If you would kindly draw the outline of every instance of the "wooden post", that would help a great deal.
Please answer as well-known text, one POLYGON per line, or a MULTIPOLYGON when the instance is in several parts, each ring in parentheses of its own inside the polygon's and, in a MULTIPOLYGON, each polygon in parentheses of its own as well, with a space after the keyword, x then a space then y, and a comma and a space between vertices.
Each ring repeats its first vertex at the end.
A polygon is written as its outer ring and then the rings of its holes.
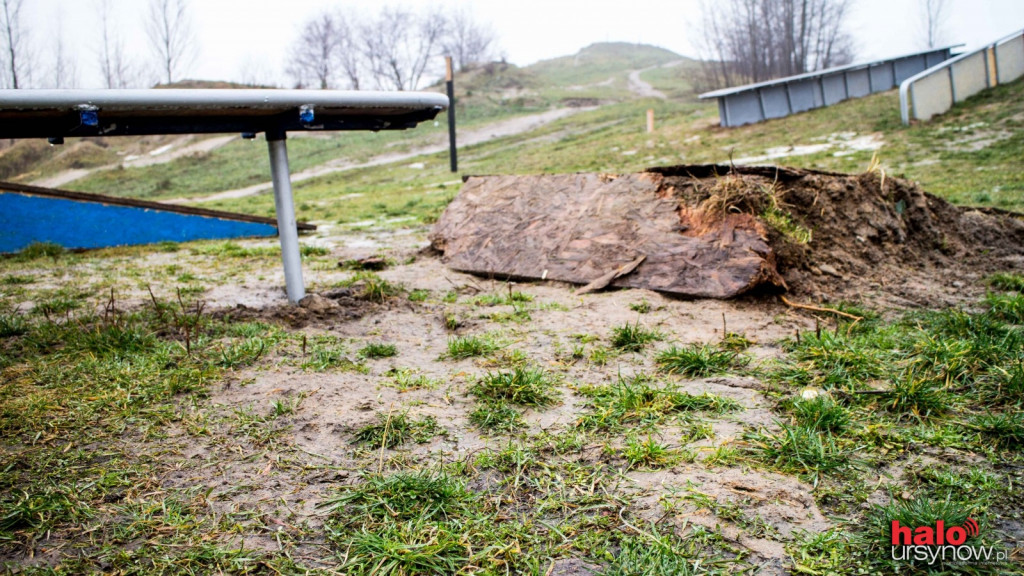
POLYGON ((654 133, 654 109, 647 109, 647 133, 654 133))
POLYGON ((450 146, 450 168, 453 173, 458 172, 457 163, 456 129, 455 112, 454 87, 454 79, 452 57, 446 55, 446 81, 447 95, 449 99, 449 107, 447 113, 448 119, 450 146))

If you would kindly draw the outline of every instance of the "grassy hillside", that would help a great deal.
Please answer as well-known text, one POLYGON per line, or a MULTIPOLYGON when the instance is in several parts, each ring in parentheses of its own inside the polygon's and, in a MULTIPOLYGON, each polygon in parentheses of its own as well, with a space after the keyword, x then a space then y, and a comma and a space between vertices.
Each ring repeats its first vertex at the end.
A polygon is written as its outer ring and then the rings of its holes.
MULTIPOLYGON (((463 174, 521 173, 591 171, 616 173, 640 170, 648 166, 687 163, 722 163, 776 152, 780 158, 751 163, 774 163, 845 172, 865 171, 876 152, 886 173, 920 181, 925 189, 958 203, 1024 210, 1024 167, 1019 160, 1024 141, 1021 123, 1024 116, 1024 82, 1017 82, 974 97, 933 122, 906 127, 900 125, 896 93, 885 93, 778 120, 737 128, 719 128, 714 105, 669 101, 622 102, 572 116, 527 133, 460 149, 460 169, 463 174), (654 107, 657 127, 655 134, 645 133, 644 114, 648 107, 654 107), (823 148, 811 154, 784 156, 813 146, 823 148)), ((430 222, 458 189, 459 178, 448 171, 445 153, 423 158, 424 168, 396 165, 343 172, 296 185, 299 218, 338 223, 377 221, 392 226, 408 226, 408 218, 430 222)), ((211 204, 207 206, 272 215, 273 197, 265 195, 211 204)))
MULTIPOLYGON (((525 68, 497 61, 458 74, 456 81, 456 113, 461 130, 517 116, 545 111, 549 108, 626 101, 636 97, 628 90, 628 76, 631 71, 683 60, 679 55, 653 46, 618 43, 592 45, 571 56, 542 62, 525 68), (579 85, 594 80, 594 86, 579 85)), ((269 180, 264 147, 238 141, 210 152, 200 153, 164 164, 99 172, 63 187, 83 191, 152 199, 199 195, 251 185, 269 180)), ((141 155, 170 143, 171 137, 92 139, 102 147, 89 147, 93 154, 83 160, 80 152, 69 162, 67 151, 79 142, 70 138, 66 147, 51 147, 40 141, 21 141, 4 150, 0 144, 0 178, 28 182, 68 169, 116 165, 129 154, 141 155)), ((358 163, 383 152, 399 152, 431 142, 443 141, 448 133, 443 116, 438 123, 425 123, 413 131, 372 133, 327 133, 293 140, 290 145, 293 172, 339 158, 358 163)), ((657 77, 659 89, 678 90, 687 100, 692 98, 681 66, 657 77)), ((187 81, 183 87, 237 87, 231 84, 187 81)), ((437 84, 424 89, 441 93, 444 84, 437 84)))
POLYGON ((601 82, 626 70, 642 69, 661 65, 683 59, 680 55, 665 49, 654 46, 616 42, 617 43, 595 43, 581 50, 576 54, 538 62, 529 68, 549 85, 563 87, 601 82))
MULTIPOLYGON (((666 50, 644 45, 598 43, 575 54, 522 68, 506 63, 494 63, 460 74, 457 81, 457 113, 461 133, 500 120, 574 104, 602 104, 540 127, 532 127, 519 134, 459 148, 461 173, 517 173, 586 171, 625 172, 657 164, 717 162, 775 163, 842 171, 863 171, 876 151, 887 173, 919 180, 928 190, 959 203, 1023 210, 1024 171, 1021 164, 1024 88, 1020 82, 982 93, 933 121, 906 127, 900 125, 895 91, 760 124, 730 129, 718 127, 716 106, 696 101, 687 79, 696 64, 666 50), (639 78, 669 96, 664 100, 640 97, 628 91, 629 74, 640 69, 639 78), (655 109, 657 130, 647 135, 644 117, 647 108, 655 109)), ((445 153, 384 166, 333 174, 297 184, 300 217, 310 220, 352 222, 399 214, 430 219, 454 191, 459 177, 448 172, 445 153)), ((236 141, 216 150, 153 166, 99 172, 65 186, 72 189, 157 199, 209 194, 269 181, 265 147, 257 143, 236 141)), ((392 133, 339 133, 292 139, 289 147, 294 172, 336 160, 358 163, 381 153, 404 151, 447 138, 444 117, 411 131, 392 133)), ((23 181, 74 164, 59 159, 65 151, 21 142, 38 159, 22 176, 23 181)), ((270 195, 220 202, 216 207, 272 214, 270 195)), ((87 148, 89 166, 115 158, 116 139, 106 149, 87 148)), ((9 152, 0 155, 0 173, 6 161, 18 157, 9 152)))

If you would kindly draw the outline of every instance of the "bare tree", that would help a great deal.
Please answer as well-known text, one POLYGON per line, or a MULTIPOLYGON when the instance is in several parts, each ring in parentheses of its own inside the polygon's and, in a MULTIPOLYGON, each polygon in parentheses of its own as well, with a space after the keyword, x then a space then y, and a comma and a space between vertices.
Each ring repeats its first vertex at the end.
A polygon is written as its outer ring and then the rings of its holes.
POLYGON ((3 36, 3 66, 6 79, 6 85, 15 89, 24 88, 30 68, 29 63, 28 42, 27 33, 21 26, 21 10, 24 0, 0 0, 0 25, 3 36))
POLYGON ((702 42, 700 53, 703 63, 702 89, 718 87, 747 82, 756 82, 850 63, 853 57, 852 41, 845 29, 851 0, 728 0, 703 5, 702 42))
POLYGON ((926 43, 927 49, 935 48, 939 42, 942 42, 943 28, 948 15, 948 0, 919 0, 919 6, 922 17, 923 39, 926 43))
POLYGON ((105 87, 109 89, 119 89, 128 88, 136 85, 136 67, 127 56, 125 52, 124 42, 116 30, 110 6, 110 0, 97 0, 96 5, 100 20, 101 33, 100 38, 101 44, 98 51, 98 62, 105 87))
POLYGON ((187 0, 151 0, 146 30, 160 65, 161 72, 167 84, 171 84, 184 67, 192 63, 198 51, 196 39, 187 8, 187 0))
POLYGON ((364 68, 360 48, 363 42, 359 36, 362 27, 357 20, 343 18, 339 16, 339 28, 342 33, 339 43, 338 59, 341 72, 347 80, 350 88, 360 90, 364 68))
POLYGON ((57 16, 56 30, 52 53, 53 59, 50 72, 51 72, 50 84, 55 88, 70 88, 77 85, 77 67, 74 55, 67 50, 64 38, 63 16, 57 16))
POLYGON ((490 26, 477 23, 466 9, 461 8, 453 12, 449 19, 447 33, 443 42, 443 51, 448 55, 452 56, 458 69, 465 70, 468 66, 488 60, 492 54, 492 46, 495 42, 495 33, 490 26))
POLYGON ((252 87, 272 87, 277 85, 274 76, 267 63, 264 59, 248 55, 245 58, 239 68, 238 80, 244 85, 252 87))
POLYGON ((293 47, 287 71, 299 85, 305 85, 311 80, 323 90, 331 87, 339 73, 343 75, 350 86, 358 90, 361 70, 356 40, 353 36, 353 29, 342 15, 324 12, 307 22, 293 47))
POLYGON ((419 86, 429 66, 437 60, 447 27, 447 18, 433 10, 418 14, 399 7, 383 7, 379 13, 364 24, 361 35, 363 42, 363 53, 370 72, 379 88, 390 88, 398 90, 413 90, 419 86))

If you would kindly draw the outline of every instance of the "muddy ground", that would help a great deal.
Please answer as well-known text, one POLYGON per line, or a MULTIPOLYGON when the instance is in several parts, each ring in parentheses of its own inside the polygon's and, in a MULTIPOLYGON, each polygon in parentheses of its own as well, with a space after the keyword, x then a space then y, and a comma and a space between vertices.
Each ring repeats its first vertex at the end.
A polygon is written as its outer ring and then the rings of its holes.
MULTIPOLYGON (((293 544, 296 558, 313 566, 330 564, 326 538, 308 536, 322 531, 324 515, 318 507, 341 485, 356 483, 362 473, 455 462, 517 442, 504 434, 483 434, 468 418, 476 403, 468 389, 481 376, 496 369, 515 352, 555 375, 561 399, 553 407, 526 409, 525 438, 554 437, 570 431, 587 409, 580 388, 605 384, 640 373, 655 374, 654 352, 675 344, 718 343, 726 332, 741 334, 754 343, 745 353, 755 365, 782 355, 781 341, 796 334, 834 326, 834 317, 786 305, 776 295, 756 294, 728 301, 679 299, 644 290, 614 290, 578 296, 573 285, 550 282, 509 283, 452 272, 429 247, 426 229, 343 234, 304 239, 327 250, 305 264, 306 281, 315 297, 299 308, 285 303, 279 264, 275 258, 256 259, 225 269, 221 260, 200 254, 151 252, 128 257, 136 282, 118 289, 118 306, 125 310, 149 306, 148 285, 162 298, 172 298, 175 280, 154 273, 169 267, 192 271, 208 287, 197 296, 215 317, 272 323, 284 329, 291 344, 270 352, 253 367, 229 371, 224 379, 210 384, 208 400, 181 407, 185 415, 158 439, 126 438, 128 450, 162 462, 156 484, 165 490, 184 489, 204 494, 211 514, 238 519, 244 528, 233 541, 251 549, 278 550, 282 531, 307 535, 293 544), (378 450, 353 442, 357 431, 393 413, 436 420, 438 431, 429 441, 378 450), (343 339, 349 355, 370 343, 392 343, 398 349, 395 357, 365 360, 363 370, 336 368, 318 371, 302 367, 307 344, 325 335, 343 339), (380 254, 393 263, 378 276, 403 289, 403 294, 376 302, 357 297, 356 288, 341 286, 356 273, 334 264, 380 254), (608 351, 612 329, 634 323, 662 333, 664 339, 642 353, 608 351), (489 356, 457 360, 446 358, 448 339, 465 335, 489 335, 501 348, 489 356), (263 414, 277 402, 295 409, 270 423, 272 441, 240 432, 240 414, 263 414), (506 295, 512 290, 530 296, 528 303, 487 305, 476 297, 506 295), (396 372, 429 378, 427 387, 402 391, 395 383, 396 372)), ((743 431, 778 429, 767 384, 749 376, 729 375, 706 378, 664 377, 693 395, 707 392, 739 402, 741 410, 721 415, 701 414, 714 433, 708 438, 687 444, 680 423, 663 426, 656 435, 670 447, 694 450, 694 458, 662 469, 629 469, 617 451, 623 439, 588 446, 564 458, 607 465, 617 473, 616 489, 632 498, 631 518, 672 525, 683 532, 702 526, 716 530, 762 574, 785 574, 789 562, 785 544, 797 531, 820 532, 834 525, 816 504, 813 485, 792 477, 716 458, 744 445, 743 431), (754 534, 694 500, 678 497, 695 491, 741 511, 739 518, 756 518, 771 528, 754 534)), ((846 300, 887 313, 909 308, 972 305, 986 290, 979 267, 951 274, 941 272, 963 254, 950 253, 900 274, 887 267, 883 278, 842 262, 850 248, 835 240, 817 263, 793 256, 789 281, 807 283, 789 296, 793 302, 821 305, 846 300)), ((50 277, 53 286, 113 274, 126 260, 92 258, 50 277)), ((899 469, 866 470, 860 481, 875 488, 865 504, 885 502, 899 469)), ((592 566, 560 559, 547 574, 589 574, 592 566)), ((1021 271, 1021 261, 1010 254, 993 266, 1021 271)), ((246 247, 268 246, 266 241, 240 241, 246 247)), ((31 311, 34 302, 24 300, 19 307, 31 311)), ((941 449, 928 458, 943 458, 941 449)))

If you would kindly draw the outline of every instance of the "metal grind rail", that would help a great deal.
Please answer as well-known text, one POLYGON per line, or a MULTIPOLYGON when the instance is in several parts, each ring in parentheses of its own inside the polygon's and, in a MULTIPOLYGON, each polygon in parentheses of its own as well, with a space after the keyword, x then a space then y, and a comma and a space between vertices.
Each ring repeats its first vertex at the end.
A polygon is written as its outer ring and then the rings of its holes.
POLYGON ((450 105, 447 97, 437 93, 307 90, 160 89, 156 90, 0 90, 0 139, 45 138, 53 144, 61 144, 69 137, 122 136, 177 134, 239 133, 249 140, 264 132, 268 144, 283 265, 288 299, 294 304, 305 296, 286 141, 288 131, 399 130, 413 128, 420 122, 432 119, 450 105))
POLYGON ((952 47, 945 47, 872 62, 832 68, 793 76, 718 90, 701 94, 700 99, 717 99, 721 126, 733 127, 778 118, 821 107, 829 106, 848 99, 857 98, 892 89, 909 77, 950 58, 952 47))

